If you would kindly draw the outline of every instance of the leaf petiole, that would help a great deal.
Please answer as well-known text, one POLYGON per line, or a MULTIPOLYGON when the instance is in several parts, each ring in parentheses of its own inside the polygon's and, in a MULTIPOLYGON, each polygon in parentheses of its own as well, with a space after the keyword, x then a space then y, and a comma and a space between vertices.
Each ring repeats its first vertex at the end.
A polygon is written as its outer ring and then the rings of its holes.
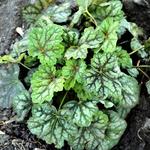
POLYGON ((90 14, 90 12, 86 9, 85 13, 92 19, 92 22, 96 25, 94 26, 98 26, 96 21, 94 17, 90 14))
POLYGON ((58 109, 59 111, 62 106, 66 97, 68 93, 68 91, 67 91, 64 96, 63 99, 62 99, 58 109))
POLYGON ((135 53, 144 48, 144 46, 141 47, 135 50, 128 54, 131 55, 135 53))

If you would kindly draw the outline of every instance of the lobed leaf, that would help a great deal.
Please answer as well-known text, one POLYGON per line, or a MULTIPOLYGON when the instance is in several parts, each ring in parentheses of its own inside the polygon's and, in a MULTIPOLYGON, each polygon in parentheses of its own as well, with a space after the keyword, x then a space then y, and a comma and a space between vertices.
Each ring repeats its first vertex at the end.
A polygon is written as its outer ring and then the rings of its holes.
POLYGON ((63 3, 59 5, 53 5, 49 6, 45 13, 44 14, 49 17, 52 21, 58 23, 62 23, 66 22, 71 14, 71 9, 70 2, 65 2, 67 3, 63 3))
POLYGON ((102 54, 98 53, 97 55, 96 53, 91 61, 91 68, 86 71, 85 80, 85 85, 88 90, 92 92, 93 92, 97 93, 95 94, 101 97, 106 97, 112 95, 121 95, 121 85, 118 79, 121 77, 121 72, 117 62, 117 58, 110 53, 104 53, 102 54))
POLYGON ((83 58, 83 59, 87 57, 88 49, 91 48, 91 49, 93 48, 97 48, 101 45, 99 44, 102 43, 103 39, 100 33, 99 29, 95 29, 92 27, 88 27, 90 28, 86 28, 83 33, 80 39, 79 40, 77 45, 72 46, 68 48, 65 54, 65 56, 67 59, 74 58, 74 59, 83 58))
POLYGON ((15 97, 13 99, 13 109, 17 114, 17 121, 23 121, 28 114, 32 106, 32 103, 30 95, 28 91, 24 90, 23 92, 17 95, 15 95, 15 97))
POLYGON ((70 101, 63 106, 63 110, 65 110, 67 114, 70 114, 71 116, 71 120, 80 127, 86 127, 90 125, 93 119, 93 116, 97 113, 98 109, 95 102, 93 101, 78 101, 80 102, 74 101, 70 101))
POLYGON ((105 138, 105 134, 107 127, 108 123, 109 119, 108 121, 108 116, 102 112, 100 110, 95 116, 90 126, 86 127, 80 127, 78 131, 78 135, 77 133, 73 139, 69 141, 69 143, 72 147, 74 150, 78 149, 79 150, 83 150, 84 148, 88 150, 92 150, 92 149, 96 148, 97 145, 95 144, 98 144, 101 140, 105 138), (89 146, 90 148, 87 147, 89 146))
POLYGON ((16 64, 4 64, 6 65, 2 64, 4 65, 0 65, 0 107, 4 108, 8 108, 12 106, 12 101, 13 97, 19 94, 21 94, 19 93, 25 90, 25 89, 23 85, 19 80, 18 78, 19 74, 19 66, 16 64))
POLYGON ((57 60, 57 59, 61 58, 63 53, 64 49, 63 45, 61 44, 62 40, 63 29, 57 25, 51 24, 43 28, 36 28, 38 27, 33 28, 31 32, 30 31, 29 40, 29 54, 34 57, 38 56, 39 59, 42 64, 48 63, 52 65, 56 64, 57 60))
POLYGON ((84 61, 82 60, 69 60, 67 61, 66 62, 66 67, 65 65, 62 69, 62 76, 66 79, 65 84, 64 86, 66 90, 70 90, 68 89, 73 88, 76 82, 81 83, 83 82, 83 77, 86 69, 86 65, 84 61))
POLYGON ((54 92, 62 91, 63 90, 64 82, 65 81, 63 77, 57 77, 56 73, 57 73, 55 68, 50 66, 46 64, 45 65, 41 65, 38 70, 33 75, 32 80, 31 78, 32 95, 31 94, 33 103, 43 103, 45 101, 51 101, 53 97, 54 92))
POLYGON ((77 135, 77 127, 70 121, 67 118, 63 113, 63 111, 57 111, 55 107, 47 103, 45 103, 39 106, 40 105, 37 105, 33 106, 32 111, 32 116, 28 121, 28 127, 32 133, 37 135, 37 137, 42 139, 46 141, 49 144, 55 143, 56 148, 60 148, 64 145, 64 141, 66 140, 68 141, 73 138, 76 133, 77 135))
POLYGON ((114 21, 114 19, 110 17, 102 21, 101 25, 99 27, 100 30, 103 38, 104 39, 102 45, 101 44, 101 49, 105 52, 113 52, 115 50, 118 38, 117 35, 117 31, 119 26, 119 22, 118 21, 114 21))

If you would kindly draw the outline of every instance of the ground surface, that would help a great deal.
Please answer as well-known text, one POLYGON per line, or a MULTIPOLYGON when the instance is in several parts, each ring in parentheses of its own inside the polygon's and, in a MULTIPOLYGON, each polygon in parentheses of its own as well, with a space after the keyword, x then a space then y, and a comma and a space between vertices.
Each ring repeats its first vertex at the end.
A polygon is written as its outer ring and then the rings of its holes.
MULTIPOLYGON (((128 127, 126 130, 119 143, 113 150, 150 150, 150 119, 149 121, 150 115, 150 98, 145 93, 145 88, 146 87, 142 86, 142 91, 141 95, 144 95, 140 99, 139 105, 136 106, 127 117, 128 127)), ((14 114, 11 109, 0 109, 0 150, 33 150, 37 148, 49 150, 54 150, 54 147, 46 144, 42 141, 39 140, 29 132, 25 124, 21 124, 13 122, 11 124, 10 121, 13 118, 14 114)), ((28 0, 0 0, 0 54, 7 53, 11 44, 12 44, 17 35, 15 32, 15 28, 22 25, 22 23, 20 14, 20 10, 24 4, 28 2, 28 0)), ((146 36, 150 36, 150 8, 133 4, 130 0, 124 0, 124 8, 129 20, 136 22, 140 26, 144 28, 146 36)), ((63 150, 67 150, 66 146, 63 150)))

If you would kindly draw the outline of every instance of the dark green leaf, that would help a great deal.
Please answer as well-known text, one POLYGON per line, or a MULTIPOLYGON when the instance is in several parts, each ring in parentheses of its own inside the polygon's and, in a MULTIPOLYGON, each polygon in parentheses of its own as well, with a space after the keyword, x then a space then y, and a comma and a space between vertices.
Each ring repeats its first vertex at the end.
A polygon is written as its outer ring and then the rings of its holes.
POLYGON ((80 127, 86 127, 90 125, 93 119, 93 116, 97 113, 98 109, 95 102, 93 101, 78 101, 80 102, 75 101, 71 101, 67 103, 63 106, 64 111, 65 109, 66 111, 66 113, 71 115, 71 117, 72 121, 78 125, 80 127))
POLYGON ((18 78, 19 74, 19 66, 15 64, 16 65, 12 64, 7 64, 9 65, 0 65, 0 107, 6 108, 11 107, 12 103, 12 100, 14 96, 16 96, 25 89, 23 85, 19 80, 18 78))
POLYGON ((117 80, 120 78, 121 74, 121 72, 117 62, 117 58, 111 54, 103 53, 104 54, 99 53, 97 54, 95 54, 95 55, 91 62, 91 69, 87 70, 87 71, 85 74, 85 85, 88 90, 92 92, 94 92, 101 97, 106 97, 112 95, 121 95, 121 85, 119 81, 117 80))
POLYGON ((59 23, 63 23, 67 21, 69 16, 71 15, 71 7, 69 2, 67 3, 63 3, 59 5, 53 5, 49 6, 45 13, 46 16, 50 17, 50 19, 54 22, 59 23))
POLYGON ((68 141, 74 137, 77 133, 77 127, 70 121, 67 118, 61 111, 57 111, 55 107, 49 104, 46 103, 39 106, 40 105, 37 105, 33 106, 32 112, 32 116, 29 120, 28 122, 28 126, 30 130, 33 134, 36 134, 38 138, 40 138, 44 140, 49 144, 55 143, 56 148, 61 148, 64 144, 64 140, 66 140, 68 141))
POLYGON ((17 118, 18 116, 17 120, 19 121, 23 121, 28 114, 32 106, 32 103, 30 95, 28 91, 24 90, 23 92, 17 95, 13 98, 13 108, 16 113, 17 113, 17 118))

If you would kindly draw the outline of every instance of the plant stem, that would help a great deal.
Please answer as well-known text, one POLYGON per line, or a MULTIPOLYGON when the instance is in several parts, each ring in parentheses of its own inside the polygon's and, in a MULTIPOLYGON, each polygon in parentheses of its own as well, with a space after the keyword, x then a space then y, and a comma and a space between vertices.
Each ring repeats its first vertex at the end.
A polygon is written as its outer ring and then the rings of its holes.
POLYGON ((19 62, 19 64, 26 68, 26 69, 31 70, 30 68, 23 64, 24 63, 19 62))
POLYGON ((68 93, 68 91, 67 91, 64 96, 63 99, 62 99, 58 109, 59 111, 62 106, 66 97, 68 93))
POLYGON ((135 50, 128 54, 131 55, 135 53, 145 47, 143 46, 135 50))
POLYGON ((150 68, 150 65, 140 65, 138 66, 134 66, 137 68, 150 68))
POLYGON ((97 25, 97 23, 93 16, 90 14, 88 10, 85 11, 87 14, 92 20, 95 25, 96 27, 97 25))
POLYGON ((142 69, 138 68, 139 72, 140 70, 150 81, 150 77, 146 74, 148 73, 145 73, 142 69))

